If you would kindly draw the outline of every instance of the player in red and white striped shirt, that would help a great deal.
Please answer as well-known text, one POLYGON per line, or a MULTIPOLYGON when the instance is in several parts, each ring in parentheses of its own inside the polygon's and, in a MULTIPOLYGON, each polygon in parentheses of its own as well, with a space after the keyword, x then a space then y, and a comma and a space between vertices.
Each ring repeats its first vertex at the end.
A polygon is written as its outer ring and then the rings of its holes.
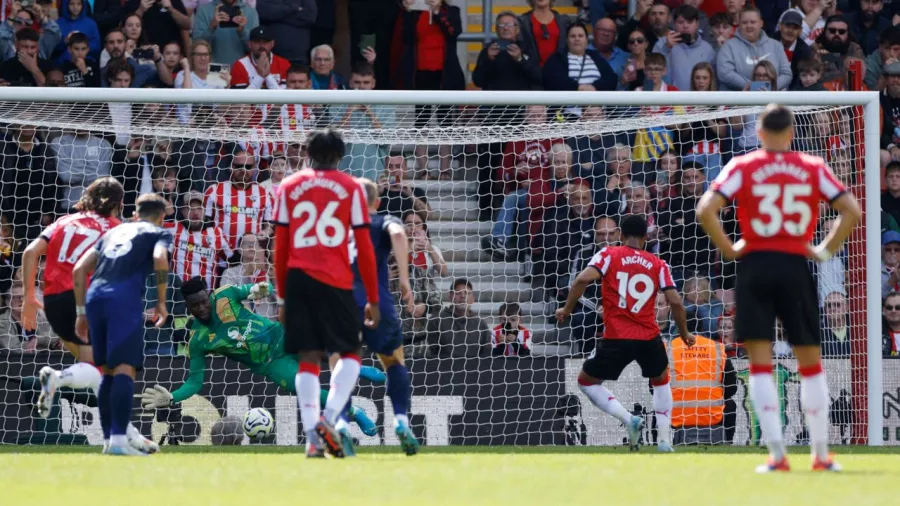
POLYGON ((255 181, 256 159, 244 150, 238 148, 236 152, 231 158, 231 176, 230 181, 215 184, 209 187, 205 194, 205 215, 213 219, 216 226, 220 228, 230 248, 235 249, 238 245, 239 239, 247 234, 256 234, 267 235, 266 231, 268 227, 266 222, 272 219, 273 195, 255 181))
POLYGON ((172 256, 173 272, 183 280, 188 280, 194 277, 202 277, 210 288, 215 287, 216 262, 220 259, 227 259, 233 255, 233 251, 226 240, 225 235, 219 227, 206 225, 204 217, 204 196, 200 192, 192 191, 186 195, 183 210, 184 220, 176 223, 173 227, 173 251, 172 256))

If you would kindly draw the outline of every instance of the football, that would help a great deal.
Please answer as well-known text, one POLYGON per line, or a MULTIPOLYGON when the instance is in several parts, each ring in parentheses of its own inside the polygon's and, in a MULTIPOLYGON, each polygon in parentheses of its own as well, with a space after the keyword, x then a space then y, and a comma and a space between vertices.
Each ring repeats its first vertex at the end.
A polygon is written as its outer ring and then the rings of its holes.
POLYGON ((263 408, 252 408, 245 413, 242 425, 243 431, 248 437, 253 438, 263 437, 270 434, 274 429, 275 422, 270 412, 263 408))

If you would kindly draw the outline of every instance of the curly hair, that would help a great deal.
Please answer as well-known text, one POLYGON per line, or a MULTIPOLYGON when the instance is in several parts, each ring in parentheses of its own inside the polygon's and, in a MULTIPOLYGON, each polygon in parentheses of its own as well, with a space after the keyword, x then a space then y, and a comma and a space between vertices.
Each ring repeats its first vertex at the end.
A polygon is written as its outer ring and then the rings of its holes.
POLYGON ((95 212, 103 216, 108 217, 112 215, 114 211, 121 208, 124 197, 124 189, 121 183, 113 177, 103 177, 96 180, 87 187, 82 194, 80 199, 74 206, 76 210, 84 212, 95 212))

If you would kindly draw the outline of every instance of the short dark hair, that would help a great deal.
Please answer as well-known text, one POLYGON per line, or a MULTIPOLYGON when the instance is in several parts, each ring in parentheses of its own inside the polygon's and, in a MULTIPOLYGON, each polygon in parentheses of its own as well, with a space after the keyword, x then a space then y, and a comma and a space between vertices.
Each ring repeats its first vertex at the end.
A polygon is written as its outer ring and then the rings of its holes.
POLYGON ((361 61, 354 64, 350 73, 365 77, 366 76, 370 76, 375 77, 375 72, 373 66, 367 62, 361 61))
POLYGON ((287 70, 287 75, 294 74, 303 74, 308 77, 310 73, 309 67, 305 65, 301 64, 294 64, 287 70))
POLYGON ((648 224, 646 220, 642 215, 636 214, 631 214, 622 218, 620 225, 621 234, 623 238, 629 238, 629 237, 642 239, 646 238, 648 231, 648 224))
POLYGON ((458 285, 464 285, 471 290, 475 290, 470 280, 466 278, 456 278, 453 282, 451 286, 452 290, 456 292, 458 285))
POLYGON ((122 34, 123 38, 127 38, 124 33, 123 29, 119 27, 114 27, 107 32, 104 38, 104 44, 109 37, 109 36, 113 34, 114 33, 118 33, 122 34))
POLYGON ((721 25, 725 25, 732 26, 731 21, 727 14, 723 12, 719 12, 711 16, 709 20, 709 24, 711 27, 721 25))
POLYGON ((648 65, 659 65, 667 69, 667 60, 665 56, 659 53, 652 53, 645 56, 645 67, 648 65))
POLYGON ((521 312, 521 308, 519 304, 514 302, 509 303, 503 303, 500 307, 498 312, 500 316, 506 316, 519 315, 521 312))
POLYGON ((205 280, 201 277, 197 276, 199 277, 194 277, 182 283, 181 290, 183 297, 185 298, 203 291, 207 291, 208 287, 205 280))
POLYGON ((761 114, 759 120, 762 130, 769 132, 782 132, 793 127, 794 123, 794 119, 792 111, 786 106, 778 104, 769 104, 761 114))
POLYGON ((814 57, 810 56, 801 60, 797 62, 797 73, 799 74, 803 72, 810 71, 814 71, 821 74, 823 71, 823 66, 821 62, 814 57))
POLYGON ((761 11, 755 6, 751 4, 749 4, 744 6, 739 13, 738 16, 739 17, 746 13, 756 13, 758 16, 762 17, 761 11))
POLYGON ((686 21, 691 22, 699 20, 699 10, 695 7, 688 5, 683 4, 678 7, 674 9, 672 19, 676 20, 680 17, 686 21))
POLYGON ((35 30, 31 28, 25 28, 15 33, 15 42, 28 41, 39 42, 40 38, 39 33, 35 30))
POLYGON ((88 39, 88 36, 81 32, 72 32, 72 35, 69 35, 69 40, 66 41, 66 47, 71 47, 77 44, 90 44, 90 39, 88 39))
POLYGON ((155 218, 165 215, 167 204, 166 200, 158 194, 151 193, 140 196, 136 201, 136 214, 141 218, 155 218))
POLYGON ((130 76, 133 83, 135 76, 135 68, 124 58, 118 58, 109 61, 105 73, 106 81, 113 81, 121 72, 127 72, 130 76))
POLYGON ((346 147, 339 132, 328 128, 327 130, 314 132, 308 139, 306 143, 306 148, 307 156, 313 168, 332 169, 336 168, 338 164, 345 154, 346 147))
POLYGON ((900 172, 900 162, 896 161, 891 161, 886 165, 885 170, 885 175, 892 172, 900 172))
POLYGON ((891 26, 884 30, 879 37, 879 44, 887 45, 889 46, 896 45, 900 45, 900 27, 896 26, 891 26))
POLYGON ((566 32, 566 36, 567 38, 569 34, 573 29, 577 28, 581 28, 587 35, 589 32, 587 25, 580 21, 576 21, 571 23, 566 32))

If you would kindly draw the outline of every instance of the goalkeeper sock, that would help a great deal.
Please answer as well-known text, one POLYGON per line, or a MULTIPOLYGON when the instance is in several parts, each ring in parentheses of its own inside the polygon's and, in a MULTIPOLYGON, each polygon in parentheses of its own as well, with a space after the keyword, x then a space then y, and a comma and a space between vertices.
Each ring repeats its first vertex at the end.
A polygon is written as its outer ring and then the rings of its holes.
POLYGON ((584 384, 579 381, 579 387, 584 394, 588 397, 593 404, 603 411, 619 420, 624 424, 628 423, 631 419, 633 415, 624 408, 611 392, 604 385, 590 384, 584 384))
POLYGON ((321 392, 319 376, 320 368, 317 364, 302 362, 299 365, 298 372, 295 378, 295 386, 300 413, 304 431, 308 432, 313 431, 320 415, 320 401, 319 397, 321 392))
POLYGON ((830 420, 829 409, 830 399, 825 375, 820 363, 813 366, 798 368, 801 375, 801 405, 806 417, 806 421, 809 431, 812 456, 824 462, 829 458, 828 451, 828 439, 830 420))
POLYGON ((656 419, 657 427, 658 441, 671 443, 670 427, 673 402, 672 392, 667 377, 664 384, 653 384, 653 399, 652 401, 656 419))
POLYGON ((111 430, 111 444, 115 446, 127 445, 126 431, 131 418, 132 402, 134 391, 134 380, 127 375, 123 374, 118 374, 113 377, 112 387, 110 393, 110 409, 112 417, 111 430))
POLYGON ((110 397, 113 381, 113 376, 109 375, 104 375, 97 394, 98 407, 103 437, 104 441, 109 442, 111 434, 111 422, 110 397))
POLYGON ((783 459, 785 455, 780 407, 777 391, 772 374, 773 370, 773 365, 762 365, 750 364, 749 391, 753 407, 756 414, 771 457, 777 461, 783 459))
POLYGON ((350 353, 345 353, 337 363, 331 376, 329 392, 328 397, 324 411, 324 417, 327 423, 332 424, 336 423, 337 419, 347 402, 348 402, 357 383, 361 366, 361 360, 358 355, 350 353))
POLYGON ((398 364, 394 364, 386 370, 387 378, 387 393, 393 407, 395 423, 398 421, 405 423, 408 427, 408 413, 410 401, 410 378, 408 368, 404 365, 398 364))
POLYGON ((67 387, 76 389, 89 388, 97 395, 102 381, 102 375, 99 369, 92 364, 84 362, 79 362, 59 372, 58 371, 59 387, 67 387))

